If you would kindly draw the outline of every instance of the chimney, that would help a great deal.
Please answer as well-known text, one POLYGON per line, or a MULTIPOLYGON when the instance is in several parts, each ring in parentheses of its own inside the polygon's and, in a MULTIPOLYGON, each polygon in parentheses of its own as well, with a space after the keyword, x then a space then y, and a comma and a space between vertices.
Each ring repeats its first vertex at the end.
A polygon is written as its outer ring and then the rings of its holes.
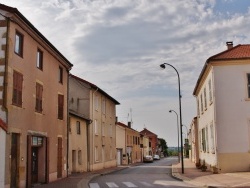
POLYGON ((232 48, 233 48, 233 42, 231 41, 227 42, 226 43, 228 50, 232 48))
POLYGON ((128 127, 131 128, 131 122, 128 122, 128 127))

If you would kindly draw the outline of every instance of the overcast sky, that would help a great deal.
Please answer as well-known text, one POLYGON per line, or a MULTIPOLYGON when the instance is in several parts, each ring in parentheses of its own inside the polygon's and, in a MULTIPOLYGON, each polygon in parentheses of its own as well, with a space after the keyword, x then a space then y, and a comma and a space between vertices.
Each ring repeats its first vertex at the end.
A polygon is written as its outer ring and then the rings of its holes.
MULTIPOLYGON (((17 8, 74 66, 71 73, 95 84, 121 103, 117 108, 118 120, 126 124, 132 120, 134 129, 140 131, 145 127, 166 140, 169 146, 177 146, 177 116, 173 113, 169 113, 169 110, 175 110, 179 115, 178 90, 177 74, 173 68, 167 66, 165 70, 160 69, 159 65, 165 62, 173 65, 179 71, 181 83, 182 105, 183 124, 189 127, 192 120, 196 115, 196 101, 192 94, 197 80, 205 61, 211 56, 226 50, 226 41, 233 41, 234 45, 250 43, 250 0, 244 0, 112 0, 0 0, 3 4, 17 8)), ((186 137, 186 130, 184 126, 183 131, 186 137)))

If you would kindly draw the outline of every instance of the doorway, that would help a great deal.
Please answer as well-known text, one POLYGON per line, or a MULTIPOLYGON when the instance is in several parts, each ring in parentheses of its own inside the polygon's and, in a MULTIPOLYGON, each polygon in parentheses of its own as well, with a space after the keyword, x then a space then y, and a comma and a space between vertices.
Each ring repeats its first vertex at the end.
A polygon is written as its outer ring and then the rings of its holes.
POLYGON ((18 146, 19 140, 19 134, 15 133, 12 133, 11 136, 11 167, 11 180, 10 187, 13 188, 14 188, 18 187, 19 177, 19 165, 18 161, 19 157, 19 144, 18 146))
POLYGON ((31 174, 32 172, 32 184, 38 183, 38 147, 32 147, 32 156, 31 158, 32 162, 31 166, 32 165, 31 169, 32 168, 31 174))
POLYGON ((57 151, 58 149, 57 162, 57 178, 61 178, 62 176, 62 138, 60 137, 58 137, 58 147, 57 151))

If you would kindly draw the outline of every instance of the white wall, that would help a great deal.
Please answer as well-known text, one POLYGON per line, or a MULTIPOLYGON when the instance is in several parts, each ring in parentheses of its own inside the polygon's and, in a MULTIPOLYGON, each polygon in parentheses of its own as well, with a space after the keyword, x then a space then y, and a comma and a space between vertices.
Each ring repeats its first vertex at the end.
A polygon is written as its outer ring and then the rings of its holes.
POLYGON ((1 142, 0 147, 0 187, 4 187, 4 182, 5 166, 5 153, 6 137, 6 132, 0 128, 0 144, 1 142))
POLYGON ((247 79, 246 74, 250 72, 250 65, 232 65, 230 66, 225 66, 215 67, 215 76, 216 84, 215 82, 216 105, 217 122, 218 140, 218 149, 219 153, 231 153, 248 152, 250 148, 249 147, 249 133, 250 109, 250 99, 247 99, 247 79))

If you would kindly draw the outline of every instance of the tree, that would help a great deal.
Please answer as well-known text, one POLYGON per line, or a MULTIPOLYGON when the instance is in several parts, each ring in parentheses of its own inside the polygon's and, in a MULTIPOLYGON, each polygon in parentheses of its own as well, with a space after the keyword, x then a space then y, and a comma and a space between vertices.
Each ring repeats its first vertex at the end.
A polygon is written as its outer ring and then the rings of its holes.
POLYGON ((167 142, 162 138, 158 138, 160 142, 159 145, 159 149, 160 147, 163 154, 165 157, 169 155, 168 150, 167 142))

